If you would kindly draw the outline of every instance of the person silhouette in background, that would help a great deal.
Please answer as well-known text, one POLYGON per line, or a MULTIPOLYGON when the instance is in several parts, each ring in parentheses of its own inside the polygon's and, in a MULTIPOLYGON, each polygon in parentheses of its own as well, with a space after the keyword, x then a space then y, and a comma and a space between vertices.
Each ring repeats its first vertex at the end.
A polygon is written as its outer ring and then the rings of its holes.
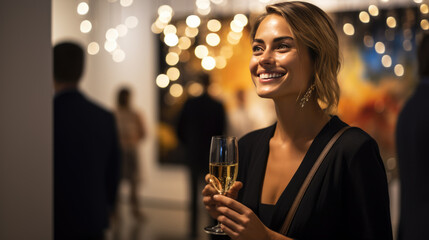
POLYGON ((190 223, 190 234, 193 239, 197 238, 198 225, 197 227, 198 210, 199 186, 204 184, 204 175, 207 173, 209 164, 209 156, 211 137, 217 135, 222 135, 226 129, 226 117, 224 108, 222 104, 214 99, 208 94, 207 90, 210 83, 209 75, 203 74, 200 78, 204 91, 202 95, 198 97, 188 99, 185 103, 179 118, 177 132, 180 141, 184 144, 185 148, 186 161, 190 171, 191 182, 190 189, 190 204, 191 208, 190 223))
POLYGON ((130 194, 131 208, 134 216, 138 218, 141 217, 138 200, 138 190, 140 178, 139 170, 140 168, 138 160, 138 145, 141 140, 143 140, 146 135, 146 131, 142 119, 131 107, 131 91, 127 88, 123 88, 119 90, 117 97, 117 107, 115 114, 118 126, 120 143, 122 156, 122 180, 128 181, 130 188, 130 194))
POLYGON ((55 46, 53 50, 54 85, 55 91, 54 106, 54 240, 100 240, 104 238, 104 230, 108 228, 110 214, 114 207, 119 177, 120 164, 119 149, 115 119, 113 114, 87 99, 78 89, 78 84, 84 68, 84 50, 78 45, 71 42, 63 42, 55 46))
POLYGON ((413 94, 403 107, 398 119, 396 133, 396 144, 399 168, 401 189, 400 194, 400 217, 398 237, 399 240, 418 240, 428 239, 429 233, 429 220, 427 219, 429 215, 429 177, 426 175, 429 170, 429 152, 427 147, 429 132, 429 91, 429 34, 425 34, 422 39, 418 48, 418 71, 420 79, 419 83, 413 94))

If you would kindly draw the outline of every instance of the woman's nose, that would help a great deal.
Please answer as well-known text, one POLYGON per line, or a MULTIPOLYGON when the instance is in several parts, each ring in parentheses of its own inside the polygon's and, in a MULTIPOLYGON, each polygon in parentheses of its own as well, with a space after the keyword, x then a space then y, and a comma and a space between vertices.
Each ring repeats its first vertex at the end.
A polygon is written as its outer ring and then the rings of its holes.
POLYGON ((262 65, 270 65, 274 63, 274 58, 272 52, 268 50, 265 50, 261 56, 260 57, 259 63, 262 65))

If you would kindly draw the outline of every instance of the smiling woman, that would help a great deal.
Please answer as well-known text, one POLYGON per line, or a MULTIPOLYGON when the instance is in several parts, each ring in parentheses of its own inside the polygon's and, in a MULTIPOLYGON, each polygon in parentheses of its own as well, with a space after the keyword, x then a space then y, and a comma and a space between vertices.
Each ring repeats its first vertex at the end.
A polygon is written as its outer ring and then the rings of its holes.
POLYGON ((222 229, 233 239, 259 240, 264 239, 378 239, 392 240, 392 235, 386 174, 376 141, 359 128, 351 128, 333 114, 339 99, 339 90, 337 75, 340 67, 338 39, 331 20, 321 9, 309 3, 294 1, 270 5, 266 7, 266 13, 258 18, 251 33, 253 53, 249 65, 252 80, 259 96, 273 100, 277 116, 277 123, 269 127, 251 132, 239 140, 239 162, 240 166, 237 180, 225 197, 217 194, 213 187, 207 184, 203 191, 203 201, 210 215, 222 223, 222 229))

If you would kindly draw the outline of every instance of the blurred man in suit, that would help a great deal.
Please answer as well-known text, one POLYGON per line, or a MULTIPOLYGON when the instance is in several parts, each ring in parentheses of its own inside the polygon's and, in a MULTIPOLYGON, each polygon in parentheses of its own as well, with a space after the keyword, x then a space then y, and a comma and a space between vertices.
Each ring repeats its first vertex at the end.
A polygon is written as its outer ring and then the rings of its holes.
POLYGON ((401 200, 399 229, 398 240, 421 240, 429 238, 429 178, 428 174, 429 168, 429 151, 427 146, 429 134, 429 51, 429 34, 425 34, 420 42, 417 53, 418 55, 418 68, 420 80, 413 94, 407 102, 399 115, 397 126, 396 140, 401 186, 401 192, 400 196, 401 200))
POLYGON ((79 45, 69 42, 59 43, 54 48, 54 85, 55 89, 54 106, 54 236, 56 240, 100 240, 104 238, 104 230, 108 227, 110 212, 114 206, 119 177, 120 159, 116 125, 113 114, 90 101, 78 90, 78 83, 83 71, 84 61, 84 51, 79 45))
POLYGON ((209 165, 209 157, 211 137, 217 135, 222 135, 226 129, 226 114, 223 105, 219 102, 211 97, 207 92, 210 81, 208 74, 204 74, 199 78, 204 89, 202 95, 197 97, 188 99, 185 103, 180 115, 177 130, 178 137, 184 145, 186 153, 186 162, 189 168, 191 177, 190 194, 190 205, 191 211, 189 224, 190 226, 190 239, 196 239, 198 230, 202 232, 202 229, 198 229, 197 223, 199 203, 198 198, 200 196, 199 185, 204 186, 204 176, 208 173, 209 165))

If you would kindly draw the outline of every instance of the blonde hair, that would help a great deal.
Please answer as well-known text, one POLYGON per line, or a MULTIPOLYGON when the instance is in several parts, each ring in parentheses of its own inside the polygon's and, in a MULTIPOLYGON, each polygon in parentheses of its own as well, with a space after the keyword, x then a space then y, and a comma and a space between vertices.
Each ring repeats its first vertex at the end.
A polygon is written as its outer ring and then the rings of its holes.
POLYGON ((278 3, 266 6, 266 13, 262 14, 255 22, 251 34, 251 39, 254 40, 256 32, 261 22, 270 14, 277 14, 281 16, 287 21, 296 40, 308 48, 312 60, 314 65, 314 82, 310 82, 309 86, 314 83, 316 90, 316 98, 324 107, 327 112, 331 112, 338 106, 340 91, 337 76, 341 65, 340 61, 338 37, 333 26, 332 21, 326 13, 315 5, 305 2, 294 1, 278 3))

